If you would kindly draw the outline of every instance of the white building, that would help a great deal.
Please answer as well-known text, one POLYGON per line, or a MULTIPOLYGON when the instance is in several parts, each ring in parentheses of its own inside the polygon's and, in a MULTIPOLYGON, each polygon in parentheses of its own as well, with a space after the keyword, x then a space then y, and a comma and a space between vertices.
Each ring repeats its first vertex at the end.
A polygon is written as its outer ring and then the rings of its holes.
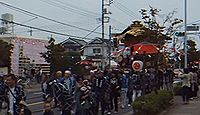
POLYGON ((5 41, 14 45, 13 52, 11 56, 11 72, 16 75, 21 75, 25 67, 28 71, 29 70, 34 67, 35 71, 36 70, 41 67, 43 70, 43 72, 47 73, 51 70, 50 69, 49 63, 46 62, 44 58, 42 58, 40 53, 48 51, 47 50, 45 46, 49 45, 48 44, 48 40, 43 40, 29 37, 25 37, 9 35, 1 35, 0 38, 1 39, 5 41))
POLYGON ((84 56, 86 57, 86 60, 88 60, 92 61, 94 66, 101 67, 103 63, 103 67, 108 64, 109 56, 109 54, 113 52, 113 48, 111 43, 112 42, 107 39, 102 40, 101 38, 97 38, 93 40, 86 45, 82 47, 83 55, 84 56))

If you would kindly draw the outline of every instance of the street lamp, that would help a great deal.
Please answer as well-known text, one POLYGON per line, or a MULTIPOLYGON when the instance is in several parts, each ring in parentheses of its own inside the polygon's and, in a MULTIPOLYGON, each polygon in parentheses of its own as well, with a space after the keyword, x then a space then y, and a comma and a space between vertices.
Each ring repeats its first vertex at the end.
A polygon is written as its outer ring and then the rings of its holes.
POLYGON ((184 2, 185 6, 185 9, 184 7, 185 11, 185 19, 184 23, 185 21, 184 26, 185 26, 184 31, 185 32, 184 37, 184 54, 185 52, 184 61, 184 67, 187 68, 187 62, 188 64, 187 59, 187 0, 185 0, 185 4, 184 2))

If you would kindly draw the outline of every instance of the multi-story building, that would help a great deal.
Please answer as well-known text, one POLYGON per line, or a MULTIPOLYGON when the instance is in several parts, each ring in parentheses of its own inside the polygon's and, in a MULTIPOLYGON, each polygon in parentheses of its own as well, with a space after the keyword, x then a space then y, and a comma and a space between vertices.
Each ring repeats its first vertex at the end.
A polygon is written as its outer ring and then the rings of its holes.
POLYGON ((35 69, 36 71, 40 68, 42 69, 44 73, 49 73, 50 69, 49 63, 46 62, 44 58, 42 58, 40 53, 48 51, 47 50, 45 46, 49 45, 48 44, 48 40, 43 40, 30 37, 25 37, 10 35, 2 35, 1 34, 0 39, 9 43, 13 44, 13 49, 11 57, 11 73, 12 73, 19 76, 22 75, 23 70, 25 69, 30 71, 31 69, 35 69))
POLYGON ((81 47, 82 47, 88 43, 84 40, 72 38, 69 38, 64 41, 60 43, 60 44, 64 46, 66 52, 80 52, 81 47))
POLYGON ((84 56, 86 57, 86 60, 90 60, 92 62, 94 66, 101 67, 107 65, 108 65, 109 57, 109 53, 110 55, 113 51, 113 45, 112 45, 110 40, 106 39, 97 38, 93 40, 86 45, 82 47, 83 55, 84 56))

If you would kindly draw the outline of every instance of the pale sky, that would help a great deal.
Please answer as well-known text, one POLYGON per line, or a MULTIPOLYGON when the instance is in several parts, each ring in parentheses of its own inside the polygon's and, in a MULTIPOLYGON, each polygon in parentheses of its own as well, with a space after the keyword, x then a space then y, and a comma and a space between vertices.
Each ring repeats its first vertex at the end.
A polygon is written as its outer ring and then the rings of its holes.
MULTIPOLYGON (((98 18, 101 18, 101 0, 1 0, 1 2, 7 3, 13 6, 44 16, 64 23, 83 28, 90 30, 94 29, 101 24, 98 20, 98 18)), ((141 16, 139 12, 140 8, 144 8, 148 9, 150 5, 155 8, 161 9, 160 15, 167 14, 175 9, 178 13, 174 16, 179 18, 184 19, 184 0, 113 0, 113 4, 107 9, 113 14, 109 15, 111 18, 110 25, 112 25, 112 32, 116 33, 117 32, 121 32, 135 20, 141 19, 141 16)), ((68 34, 76 36, 84 37, 91 32, 81 30, 49 21, 41 18, 34 19, 33 16, 26 15, 16 11, 10 9, 0 4, 0 14, 10 13, 14 15, 14 21, 20 23, 36 27, 54 31, 68 34)), ((195 22, 200 23, 200 14, 198 13, 200 10, 199 3, 200 5, 200 0, 188 0, 188 23, 195 22)), ((27 31, 30 29, 16 26, 15 31, 17 35, 25 35, 29 36, 29 33, 27 31)), ((33 31, 33 36, 37 37, 41 37, 45 39, 52 34, 41 32, 37 30, 33 31)), ((53 34, 57 41, 61 41, 69 37, 56 35, 53 34)), ((95 37, 101 37, 101 35, 93 33, 87 37, 92 39, 95 37)), ((95 31, 101 32, 101 28, 99 28, 95 31)))

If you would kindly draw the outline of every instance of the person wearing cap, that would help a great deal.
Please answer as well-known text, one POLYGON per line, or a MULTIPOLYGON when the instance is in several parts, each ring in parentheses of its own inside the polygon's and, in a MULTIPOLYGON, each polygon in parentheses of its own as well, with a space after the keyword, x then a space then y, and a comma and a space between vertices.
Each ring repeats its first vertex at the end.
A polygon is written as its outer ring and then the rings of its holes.
POLYGON ((71 75, 71 71, 67 70, 64 72, 64 77, 61 78, 60 83, 64 85, 66 89, 67 88, 71 94, 72 93, 73 93, 74 82, 72 76, 71 75))

